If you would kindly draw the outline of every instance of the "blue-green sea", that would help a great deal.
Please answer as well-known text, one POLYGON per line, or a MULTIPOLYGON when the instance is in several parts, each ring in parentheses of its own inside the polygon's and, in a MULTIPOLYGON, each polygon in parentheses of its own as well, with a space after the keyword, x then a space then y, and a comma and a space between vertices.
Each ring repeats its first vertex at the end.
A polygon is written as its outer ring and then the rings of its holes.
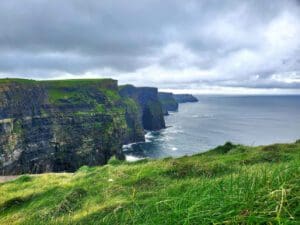
POLYGON ((152 158, 175 157, 203 152, 229 141, 236 143, 248 145, 261 145, 284 142, 292 142, 300 138, 300 96, 197 96, 200 102, 180 104, 179 111, 165 117, 167 128, 157 132, 146 132, 146 143, 137 143, 124 146, 124 151, 128 160, 133 160, 137 158, 143 158, 148 157, 152 158))

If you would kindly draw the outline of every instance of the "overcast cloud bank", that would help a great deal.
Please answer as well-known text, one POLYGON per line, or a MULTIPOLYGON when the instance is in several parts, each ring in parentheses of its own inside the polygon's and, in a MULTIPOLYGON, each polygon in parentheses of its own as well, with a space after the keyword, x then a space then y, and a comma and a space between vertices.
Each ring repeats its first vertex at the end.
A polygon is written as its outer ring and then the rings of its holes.
POLYGON ((18 77, 38 79, 83 78, 113 77, 123 83, 132 83, 138 85, 157 86, 162 89, 207 93, 300 93, 300 0, 251 0, 247 1, 233 0, 189 0, 185 1, 179 0, 105 0, 101 1, 95 0, 29 0, 25 1, 15 0, 1 0, 0 5, 0 77, 18 77))

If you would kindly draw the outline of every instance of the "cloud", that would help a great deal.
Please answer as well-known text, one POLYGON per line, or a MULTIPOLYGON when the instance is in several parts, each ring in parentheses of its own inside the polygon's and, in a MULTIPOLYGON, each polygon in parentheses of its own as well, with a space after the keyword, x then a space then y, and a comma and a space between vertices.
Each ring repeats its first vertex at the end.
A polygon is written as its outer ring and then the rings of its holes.
POLYGON ((2 0, 0 4, 0 77, 22 77, 40 79, 71 78, 76 77, 111 77, 119 79, 121 83, 133 83, 139 85, 151 85, 163 88, 199 90, 205 88, 228 90, 234 88, 266 89, 270 90, 281 89, 288 92, 292 90, 299 93, 300 53, 300 2, 296 0, 274 0, 271 5, 268 0, 254 0, 250 1, 228 0, 221 1, 215 0, 167 0, 163 1, 155 0, 105 0, 101 1, 93 0, 29 0, 25 1, 11 0, 2 0))

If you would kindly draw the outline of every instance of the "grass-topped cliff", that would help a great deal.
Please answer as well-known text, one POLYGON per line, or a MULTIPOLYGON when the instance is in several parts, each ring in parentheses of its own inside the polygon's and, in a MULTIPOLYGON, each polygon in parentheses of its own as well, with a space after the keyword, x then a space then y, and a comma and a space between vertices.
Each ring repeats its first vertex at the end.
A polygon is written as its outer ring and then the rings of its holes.
POLYGON ((250 147, 239 145, 233 145, 229 143, 205 153, 176 159, 169 158, 160 160, 145 160, 133 163, 121 162, 112 158, 107 166, 100 167, 83 167, 75 173, 65 174, 47 174, 35 176, 22 176, 14 181, 0 184, 0 224, 94 224, 168 224, 172 225, 193 224, 300 224, 300 141, 292 144, 277 144, 268 146, 250 147))
MULTIPOLYGON (((113 154, 120 158, 124 157, 122 151, 122 145, 131 142, 143 141, 145 124, 142 119, 145 113, 141 110, 145 106, 141 102, 131 96, 122 96, 119 90, 118 81, 110 79, 85 79, 38 81, 22 79, 0 79, 0 174, 40 173, 54 171, 74 171, 83 165, 104 165, 113 154)), ((161 128, 164 121, 160 106, 154 101, 158 98, 156 88, 139 89, 138 96, 143 96, 143 100, 148 104, 146 108, 154 109, 158 108, 156 114, 150 112, 151 122, 149 128, 161 128), (151 89, 151 95, 147 94, 151 89)))

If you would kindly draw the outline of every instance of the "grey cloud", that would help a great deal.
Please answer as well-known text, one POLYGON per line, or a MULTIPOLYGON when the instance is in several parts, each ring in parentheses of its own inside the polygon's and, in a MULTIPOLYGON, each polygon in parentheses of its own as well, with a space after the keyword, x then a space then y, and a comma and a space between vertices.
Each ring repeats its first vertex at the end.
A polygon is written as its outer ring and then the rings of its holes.
POLYGON ((0 72, 1 76, 21 76, 26 73, 26 77, 51 78, 59 74, 67 74, 81 77, 86 74, 99 73, 107 68, 112 72, 108 75, 126 82, 126 79, 138 84, 175 87, 190 87, 196 82, 205 85, 213 85, 237 87, 270 88, 299 88, 298 81, 290 83, 283 79, 275 81, 271 79, 273 74, 300 71, 300 41, 295 40, 295 36, 300 36, 300 3, 296 0, 259 0, 246 1, 234 0, 189 0, 185 1, 177 0, 105 0, 101 1, 95 0, 29 0, 25 1, 13 0, 2 0, 0 4, 0 72), (259 73, 261 80, 253 80, 259 73), (193 75, 185 72, 193 69, 193 75))

